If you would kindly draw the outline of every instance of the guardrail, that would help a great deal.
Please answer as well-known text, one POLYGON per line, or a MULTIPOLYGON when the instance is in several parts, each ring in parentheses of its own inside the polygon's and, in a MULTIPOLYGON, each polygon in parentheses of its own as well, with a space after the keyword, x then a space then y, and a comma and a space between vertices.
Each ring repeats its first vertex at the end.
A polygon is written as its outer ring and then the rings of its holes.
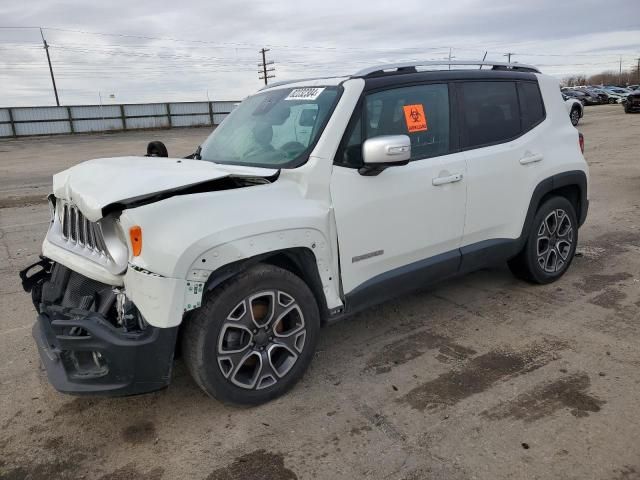
POLYGON ((54 107, 20 107, 0 108, 0 138, 6 138, 36 135, 50 135, 163 128, 206 126, 218 125, 237 105, 238 101, 210 101, 206 102, 179 102, 135 104, 81 105, 54 107))

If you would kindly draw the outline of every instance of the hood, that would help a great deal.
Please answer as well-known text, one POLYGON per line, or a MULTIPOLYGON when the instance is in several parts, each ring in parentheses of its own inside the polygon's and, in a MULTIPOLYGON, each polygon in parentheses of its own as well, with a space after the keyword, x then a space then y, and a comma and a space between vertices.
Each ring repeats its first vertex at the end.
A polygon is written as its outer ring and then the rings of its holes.
POLYGON ((180 194, 215 190, 231 187, 218 180, 235 178, 265 182, 278 174, 278 170, 262 168, 215 164, 207 161, 187 159, 131 156, 132 157, 105 158, 86 161, 53 176, 53 192, 56 197, 64 199, 75 204, 89 221, 96 221, 103 217, 103 209, 113 205, 126 206, 131 203, 140 204, 159 200, 180 194))

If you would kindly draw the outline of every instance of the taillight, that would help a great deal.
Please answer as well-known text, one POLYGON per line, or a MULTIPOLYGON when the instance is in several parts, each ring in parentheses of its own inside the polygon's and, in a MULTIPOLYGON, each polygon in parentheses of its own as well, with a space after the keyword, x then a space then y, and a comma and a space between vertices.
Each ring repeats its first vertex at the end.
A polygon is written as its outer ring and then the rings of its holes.
POLYGON ((584 137, 582 133, 579 133, 579 146, 581 150, 581 151, 584 155, 584 137))

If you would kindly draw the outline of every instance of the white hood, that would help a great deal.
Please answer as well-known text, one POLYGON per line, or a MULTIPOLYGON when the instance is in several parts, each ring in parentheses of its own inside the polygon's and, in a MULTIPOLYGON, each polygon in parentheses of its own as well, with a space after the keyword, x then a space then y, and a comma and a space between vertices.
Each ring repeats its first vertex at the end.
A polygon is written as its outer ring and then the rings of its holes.
POLYGON ((229 176, 242 177, 268 177, 276 174, 278 170, 270 169, 216 164, 208 161, 185 159, 150 157, 119 157, 98 159, 87 161, 54 175, 53 180, 53 192, 56 197, 64 199, 75 204, 89 221, 96 221, 102 218, 102 209, 107 205, 129 199, 160 193, 165 191, 197 184, 229 176))

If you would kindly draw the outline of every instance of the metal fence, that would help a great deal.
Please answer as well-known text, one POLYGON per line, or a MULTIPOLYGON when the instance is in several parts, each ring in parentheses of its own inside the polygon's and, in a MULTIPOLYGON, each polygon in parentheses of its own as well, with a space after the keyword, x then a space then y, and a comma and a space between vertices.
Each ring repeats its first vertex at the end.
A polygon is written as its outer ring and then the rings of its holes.
POLYGON ((207 126, 218 125, 233 109, 239 102, 233 101, 211 101, 204 102, 153 103, 143 104, 91 105, 63 106, 59 107, 26 107, 0 108, 0 138, 42 135, 66 134, 160 128, 207 126))

